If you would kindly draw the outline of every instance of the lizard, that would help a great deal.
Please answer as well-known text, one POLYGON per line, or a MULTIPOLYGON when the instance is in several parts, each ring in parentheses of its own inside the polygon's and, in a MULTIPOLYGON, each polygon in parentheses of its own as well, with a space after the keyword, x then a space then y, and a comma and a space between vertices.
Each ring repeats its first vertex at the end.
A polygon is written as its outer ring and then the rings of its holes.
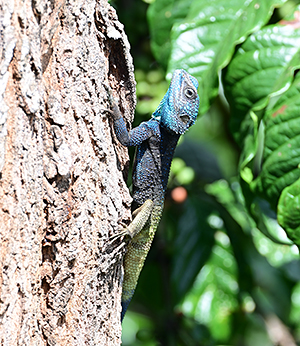
POLYGON ((151 245, 162 215, 170 168, 175 148, 180 137, 191 126, 195 123, 198 114, 199 104, 199 97, 197 93, 198 81, 183 69, 174 70, 169 87, 158 107, 152 115, 151 119, 128 131, 124 120, 115 100, 109 95, 111 110, 108 111, 112 114, 114 131, 119 142, 126 147, 135 146, 136 152, 133 166, 132 183, 133 188, 132 199, 132 222, 115 236, 117 237, 126 236, 129 240, 124 258, 124 273, 121 302, 122 308, 121 317, 122 321, 137 285, 138 279, 151 245))

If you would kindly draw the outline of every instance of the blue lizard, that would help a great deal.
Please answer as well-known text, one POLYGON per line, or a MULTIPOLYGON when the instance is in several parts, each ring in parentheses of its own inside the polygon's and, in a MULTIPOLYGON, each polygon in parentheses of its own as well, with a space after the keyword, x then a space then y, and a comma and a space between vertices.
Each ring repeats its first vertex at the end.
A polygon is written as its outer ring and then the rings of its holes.
POLYGON ((142 123, 137 127, 128 132, 125 122, 116 103, 110 99, 114 124, 114 130, 119 141, 125 146, 137 146, 133 171, 133 195, 132 214, 133 220, 130 225, 121 231, 117 236, 131 236, 124 259, 124 276, 122 294, 122 320, 135 290, 139 276, 161 218, 172 158, 179 138, 188 128, 194 124, 197 117, 199 106, 199 97, 197 93, 198 81, 182 69, 174 71, 169 88, 150 120, 142 123))

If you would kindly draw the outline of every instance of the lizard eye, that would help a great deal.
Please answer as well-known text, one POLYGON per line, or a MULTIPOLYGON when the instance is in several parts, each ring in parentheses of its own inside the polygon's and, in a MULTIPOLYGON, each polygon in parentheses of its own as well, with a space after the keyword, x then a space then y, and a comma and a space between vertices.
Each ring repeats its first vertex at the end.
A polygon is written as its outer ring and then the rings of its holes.
POLYGON ((194 90, 195 89, 193 89, 189 87, 187 87, 186 89, 185 87, 184 94, 185 96, 190 99, 195 98, 196 94, 194 90))

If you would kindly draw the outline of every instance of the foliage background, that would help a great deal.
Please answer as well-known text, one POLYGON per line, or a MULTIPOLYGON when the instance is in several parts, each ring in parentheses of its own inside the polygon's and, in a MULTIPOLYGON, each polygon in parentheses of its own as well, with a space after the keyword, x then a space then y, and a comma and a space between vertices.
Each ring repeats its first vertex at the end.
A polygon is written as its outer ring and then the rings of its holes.
POLYGON ((144 2, 140 0, 112 0, 131 43, 136 73, 138 103, 134 126, 149 118, 166 91, 172 71, 177 68, 184 68, 198 79, 201 104, 199 118, 178 146, 172 168, 163 218, 139 281, 138 287, 123 323, 123 345, 263 345, 300 345, 300 267, 298 247, 300 243, 300 216, 299 212, 300 178, 299 162, 300 146, 300 76, 298 72, 300 61, 300 8, 297 1, 275 0, 254 1, 250 0, 160 0, 144 2))

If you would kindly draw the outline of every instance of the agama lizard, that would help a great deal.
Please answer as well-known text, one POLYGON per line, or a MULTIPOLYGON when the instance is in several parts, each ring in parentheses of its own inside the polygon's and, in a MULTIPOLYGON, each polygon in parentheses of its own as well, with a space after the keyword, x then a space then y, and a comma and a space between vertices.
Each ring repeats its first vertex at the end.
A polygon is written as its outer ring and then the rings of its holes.
POLYGON ((198 113, 199 103, 199 97, 197 93, 198 83, 196 79, 183 70, 175 70, 168 90, 150 120, 142 123, 137 127, 128 132, 125 122, 115 101, 110 98, 111 106, 110 112, 113 116, 115 133, 120 143, 127 147, 132 146, 137 146, 132 178, 133 186, 132 221, 130 225, 121 231, 117 236, 129 236, 130 240, 124 259, 124 276, 122 294, 122 307, 121 320, 122 320, 135 290, 139 276, 161 218, 171 162, 173 157, 174 151, 180 136, 195 122, 198 113))

